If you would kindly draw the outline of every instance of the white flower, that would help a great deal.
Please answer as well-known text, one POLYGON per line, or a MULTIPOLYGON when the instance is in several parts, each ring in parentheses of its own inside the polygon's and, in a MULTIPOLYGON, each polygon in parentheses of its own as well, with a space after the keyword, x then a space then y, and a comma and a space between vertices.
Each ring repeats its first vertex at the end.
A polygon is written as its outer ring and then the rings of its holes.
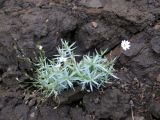
POLYGON ((44 49, 43 48, 43 46, 39 45, 38 48, 40 50, 44 49))
POLYGON ((130 49, 130 45, 131 46, 129 41, 125 40, 124 39, 121 43, 121 47, 126 51, 128 49, 130 49))
POLYGON ((66 62, 67 60, 68 59, 64 57, 60 57, 58 61, 61 63, 62 62, 66 62))
POLYGON ((54 67, 59 68, 61 67, 61 64, 58 64, 54 67))

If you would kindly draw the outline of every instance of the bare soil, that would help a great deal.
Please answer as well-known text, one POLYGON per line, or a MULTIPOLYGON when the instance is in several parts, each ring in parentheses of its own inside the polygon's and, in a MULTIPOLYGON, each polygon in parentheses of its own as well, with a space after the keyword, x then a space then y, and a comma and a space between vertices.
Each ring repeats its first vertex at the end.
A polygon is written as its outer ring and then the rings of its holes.
POLYGON ((160 120, 160 0, 0 0, 0 120, 160 120), (78 91, 78 96, 74 96, 70 99, 61 97, 63 103, 59 105, 51 98, 44 101, 35 88, 31 88, 31 84, 28 85, 29 80, 29 76, 34 77, 34 63, 38 54, 37 45, 42 45, 48 58, 52 58, 56 52, 56 48, 60 43, 61 38, 71 42, 76 42, 77 46, 77 53, 84 54, 95 49, 104 49, 108 48, 108 53, 105 55, 110 58, 117 56, 118 58, 115 66, 116 74, 120 79, 118 80, 111 79, 112 84, 107 84, 106 87, 100 89, 93 92, 79 93, 78 91), (131 49, 127 51, 123 51, 120 47, 120 44, 123 39, 131 41, 131 49))

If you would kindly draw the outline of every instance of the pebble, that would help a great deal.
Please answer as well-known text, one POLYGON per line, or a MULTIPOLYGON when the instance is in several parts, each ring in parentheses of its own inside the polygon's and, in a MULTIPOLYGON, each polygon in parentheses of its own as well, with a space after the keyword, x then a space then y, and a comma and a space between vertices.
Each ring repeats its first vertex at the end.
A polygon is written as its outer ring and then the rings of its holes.
POLYGON ((95 8, 99 8, 103 7, 103 6, 100 0, 91 0, 85 1, 87 0, 81 0, 80 3, 82 5, 87 6, 85 7, 95 8))
POLYGON ((31 118, 34 118, 35 116, 35 112, 32 112, 30 115, 31 118))
POLYGON ((0 104, 0 110, 5 106, 2 104, 0 104))
POLYGON ((36 99, 31 99, 28 104, 30 108, 31 107, 34 106, 36 102, 36 99))
POLYGON ((97 104, 99 103, 100 99, 97 97, 98 98, 94 99, 94 103, 97 104))
POLYGON ((157 81, 160 82, 160 73, 157 77, 157 81))
POLYGON ((30 95, 28 94, 26 94, 24 100, 26 101, 30 99, 30 95))
POLYGON ((97 28, 98 24, 95 22, 91 22, 93 27, 96 28, 97 28))
POLYGON ((160 25, 158 24, 159 25, 155 25, 154 28, 156 30, 160 29, 160 25))
POLYGON ((153 117, 154 115, 154 118, 158 119, 156 120, 160 119, 160 103, 155 101, 151 103, 153 104, 150 105, 150 111, 152 115, 153 117))

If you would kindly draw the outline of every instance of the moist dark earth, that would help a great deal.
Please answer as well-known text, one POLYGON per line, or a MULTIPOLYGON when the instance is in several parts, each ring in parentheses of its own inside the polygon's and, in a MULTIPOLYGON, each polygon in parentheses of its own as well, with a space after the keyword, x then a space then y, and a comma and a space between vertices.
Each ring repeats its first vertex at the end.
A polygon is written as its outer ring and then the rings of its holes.
POLYGON ((160 0, 0 0, 0 120, 160 120, 160 0), (110 58, 117 57, 117 60, 115 65, 116 73, 115 73, 119 78, 118 80, 111 78, 111 83, 100 89, 93 92, 87 92, 83 93, 77 91, 75 95, 69 93, 70 98, 64 97, 66 93, 62 93, 61 103, 57 103, 51 98, 50 98, 44 100, 34 87, 33 89, 29 78, 34 76, 34 64, 39 52, 37 46, 42 45, 48 58, 52 58, 56 52, 56 48, 61 42, 61 37, 71 43, 76 42, 78 54, 85 54, 90 51, 91 52, 95 49, 108 49, 106 56, 110 58), (119 47, 122 40, 129 40, 131 43, 131 49, 124 51, 119 47))

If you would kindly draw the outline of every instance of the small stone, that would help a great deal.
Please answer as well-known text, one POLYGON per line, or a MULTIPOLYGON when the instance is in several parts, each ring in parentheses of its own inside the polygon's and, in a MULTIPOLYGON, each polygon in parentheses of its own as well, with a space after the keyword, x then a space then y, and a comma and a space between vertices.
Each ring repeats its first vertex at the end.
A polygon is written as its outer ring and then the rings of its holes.
POLYGON ((29 104, 28 103, 28 99, 26 102, 25 100, 25 105, 29 104))
POLYGON ((125 55, 129 57, 131 57, 137 55, 139 52, 144 46, 144 44, 142 43, 132 43, 130 49, 124 52, 125 55))
POLYGON ((157 30, 160 29, 160 25, 155 25, 154 28, 155 29, 157 30))
POLYGON ((157 77, 157 81, 160 82, 160 73, 157 77))
POLYGON ((0 111, 4 106, 4 105, 0 103, 0 111))
POLYGON ((96 28, 97 28, 98 24, 95 22, 91 22, 93 27, 96 28))
POLYGON ((0 0, 0 9, 2 7, 5 1, 6 0, 0 0))
POLYGON ((156 30, 160 29, 160 22, 159 22, 155 24, 154 29, 156 30))
POLYGON ((160 54, 160 36, 155 36, 157 37, 153 37, 151 41, 152 48, 156 53, 160 54))
POLYGON ((34 106, 36 102, 36 99, 31 99, 28 104, 30 108, 31 107, 34 106))
POLYGON ((99 100, 98 96, 95 100, 94 98, 94 103, 97 104, 98 104, 100 100, 99 100))
POLYGON ((87 89, 88 90, 86 90, 89 94, 91 91, 87 89))
POLYGON ((94 8, 101 8, 102 6, 102 4, 100 0, 90 0, 88 6, 94 8))
POLYGON ((47 18, 45 22, 47 23, 49 20, 47 18))
POLYGON ((16 120, 27 120, 29 109, 29 107, 23 104, 16 106, 14 110, 14 112, 16 116, 14 116, 18 119, 16 120))
POLYGON ((152 97, 155 98, 156 94, 154 93, 153 92, 152 97))
POLYGON ((78 7, 74 5, 72 8, 74 10, 76 10, 78 7))
POLYGON ((87 6, 85 7, 95 8, 99 8, 103 7, 103 6, 100 0, 87 0, 89 1, 85 0, 81 0, 80 3, 82 5, 87 6))
POLYGON ((150 107, 150 111, 152 115, 153 116, 158 119, 160 119, 160 103, 159 103, 155 101, 156 102, 151 103, 150 107))
POLYGON ((30 115, 31 118, 34 118, 35 116, 35 112, 32 112, 30 115))
POLYGON ((53 97, 52 97, 54 102, 59 105, 60 104, 69 104, 74 102, 75 101, 82 99, 84 94, 81 90, 81 87, 77 86, 78 87, 75 87, 74 91, 70 89, 71 90, 65 91, 60 95, 59 94, 57 98, 53 97))
POLYGON ((30 95, 28 94, 26 94, 24 100, 26 101, 30 99, 30 95))

